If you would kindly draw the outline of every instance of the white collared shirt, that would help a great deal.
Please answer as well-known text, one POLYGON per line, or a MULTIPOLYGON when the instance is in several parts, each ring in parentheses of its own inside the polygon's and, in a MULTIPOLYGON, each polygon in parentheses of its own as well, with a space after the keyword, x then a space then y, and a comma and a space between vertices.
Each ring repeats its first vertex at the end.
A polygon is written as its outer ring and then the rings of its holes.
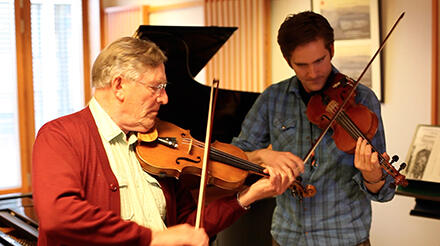
POLYGON ((96 123, 110 164, 111 168, 117 179, 119 184, 121 205, 121 217, 125 220, 133 221, 143 226, 156 230, 162 230, 166 228, 164 222, 166 214, 166 203, 164 195, 159 183, 156 179, 144 171, 136 157, 135 150, 135 144, 137 140, 136 134, 129 134, 128 139, 122 130, 116 124, 93 97, 89 103, 89 107, 96 123))

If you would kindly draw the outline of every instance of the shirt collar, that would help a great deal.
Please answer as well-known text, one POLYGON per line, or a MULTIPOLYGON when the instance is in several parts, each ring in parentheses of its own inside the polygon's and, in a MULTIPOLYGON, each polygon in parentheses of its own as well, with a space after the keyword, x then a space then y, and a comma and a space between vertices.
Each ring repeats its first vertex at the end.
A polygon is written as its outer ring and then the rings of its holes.
MULTIPOLYGON (((97 100, 93 97, 92 98, 89 103, 89 107, 93 116, 99 131, 104 140, 109 142, 118 137, 118 136, 125 137, 124 133, 111 118, 107 113, 100 105, 97 100)), ((132 138, 133 134, 129 134, 129 143, 134 140, 132 138)))

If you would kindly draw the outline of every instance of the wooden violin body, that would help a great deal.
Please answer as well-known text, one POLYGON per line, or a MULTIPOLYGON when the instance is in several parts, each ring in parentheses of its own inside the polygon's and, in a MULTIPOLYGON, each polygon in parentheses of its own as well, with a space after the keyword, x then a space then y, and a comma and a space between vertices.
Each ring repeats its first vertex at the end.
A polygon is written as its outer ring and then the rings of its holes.
MULTIPOLYGON (((331 124, 330 126, 333 130, 332 138, 339 149, 347 153, 353 154, 356 147, 356 142, 359 137, 366 139, 372 147, 373 151, 378 152, 370 141, 376 134, 378 126, 378 119, 374 112, 370 111, 365 105, 355 103, 355 89, 356 82, 343 74, 337 73, 329 86, 321 92, 317 93, 311 97, 307 106, 306 114, 310 122, 323 129, 327 128, 331 124)), ((396 155, 391 161, 380 153, 378 153, 379 162, 382 168, 390 175, 394 178, 396 185, 406 186, 408 183, 404 176, 398 172, 407 165, 403 163, 397 171, 391 164, 399 159, 396 155)))
MULTIPOLYGON (((361 104, 356 104, 354 99, 356 94, 353 94, 344 110, 336 120, 336 124, 332 124, 333 132, 333 138, 338 149, 348 153, 354 153, 357 138, 353 138, 351 131, 346 131, 344 127, 350 127, 354 124, 367 139, 372 139, 376 133, 378 125, 378 119, 374 112, 370 111, 367 107, 361 104)), ((351 79, 343 74, 337 73, 335 76, 334 81, 327 90, 324 91, 311 97, 308 104, 306 113, 309 120, 322 129, 328 125, 331 119, 347 97, 355 82, 351 79)))
MULTIPOLYGON (((200 176, 203 158, 204 143, 192 138, 188 130, 185 130, 169 122, 157 120, 156 129, 158 133, 157 139, 153 141, 142 141, 143 138, 152 139, 148 136, 146 137, 141 134, 138 134, 139 141, 136 147, 136 151, 137 157, 144 171, 160 177, 173 177, 178 178, 185 174, 200 176)), ((216 141, 211 144, 210 159, 208 167, 208 183, 220 188, 227 190, 235 190, 240 188, 244 183, 249 174, 256 174, 262 176, 269 176, 262 171, 265 169, 262 166, 249 162, 245 153, 239 148, 230 144, 223 143, 216 141)), ((303 187, 299 181, 295 181, 290 188, 293 195, 301 198, 306 197, 310 197, 316 194, 316 188, 311 185, 303 187)))
MULTIPOLYGON (((160 141, 146 142, 139 142, 136 148, 137 157, 142 167, 146 172, 159 176, 163 176, 179 178, 183 174, 190 174, 200 176, 201 172, 203 153, 203 145, 198 141, 192 138, 188 130, 185 130, 169 122, 158 120, 157 125, 158 137, 164 140, 170 141, 169 144, 161 144, 160 141)), ((208 183, 213 184, 218 187, 229 190, 235 189, 241 186, 247 177, 248 172, 221 162, 213 160, 208 168, 209 176, 208 183)), ((220 149, 225 153, 230 154, 245 159, 246 155, 237 147, 215 141, 210 147, 214 149, 220 149)))

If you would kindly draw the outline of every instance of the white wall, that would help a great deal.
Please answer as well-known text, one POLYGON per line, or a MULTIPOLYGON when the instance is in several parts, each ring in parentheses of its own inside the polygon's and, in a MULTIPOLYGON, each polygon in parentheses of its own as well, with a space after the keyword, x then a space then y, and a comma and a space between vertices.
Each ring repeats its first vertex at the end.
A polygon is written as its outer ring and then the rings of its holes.
POLYGON ((125 5, 136 5, 143 4, 153 6, 166 5, 183 3, 190 2, 195 2, 200 0, 102 0, 102 3, 104 7, 118 6, 125 5))
MULTIPOLYGON (((204 26, 204 11, 203 4, 198 5, 190 6, 180 9, 170 9, 165 11, 161 11, 155 12, 150 13, 150 25, 180 26, 204 26)), ((197 0, 103 0, 103 8, 117 6, 126 6, 144 4, 142 5, 157 6, 165 6, 175 4, 180 4, 194 2, 201 2, 197 0)), ((202 84, 206 84, 206 69, 202 69, 197 75, 194 79, 202 84)))
POLYGON ((271 73, 272 83, 274 83, 286 79, 294 74, 293 70, 290 68, 286 61, 283 57, 277 42, 277 35, 279 27, 288 15, 303 11, 310 10, 311 6, 310 1, 304 0, 271 0, 271 11, 270 15, 271 23, 271 28, 270 32, 271 36, 271 49, 272 69, 271 73))
MULTIPOLYGON (((164 25, 187 26, 204 26, 204 15, 203 4, 192 6, 180 9, 171 9, 169 10, 150 13, 150 25, 164 25)), ((148 5, 153 7, 162 6, 169 6, 175 4, 181 4, 195 2, 201 2, 197 0, 103 0, 103 8, 117 6, 144 5, 148 5)))
MULTIPOLYGON (((431 30, 432 26, 431 19, 431 0, 420 1, 404 0, 387 0, 382 2, 382 29, 385 33, 392 25, 397 17, 403 12, 406 12, 404 17, 391 38, 384 51, 384 64, 383 71, 385 87, 385 102, 382 106, 382 113, 385 126, 387 145, 387 151, 391 154, 397 154, 403 159, 405 158, 417 124, 431 124, 430 114, 431 106, 431 46, 432 42, 431 30)), ((392 201, 384 204, 373 203, 373 221, 371 233, 371 240, 374 245, 440 245, 440 220, 431 219, 409 215, 409 211, 414 208, 415 202, 414 198, 397 195, 392 201)))
MULTIPOLYGON (((390 155, 396 154, 404 161, 417 124, 430 124, 431 94, 431 0, 418 1, 408 0, 387 0, 381 1, 381 30, 384 37, 401 13, 405 10, 405 15, 388 41, 383 51, 383 62, 384 102, 382 106, 382 114, 385 127, 387 150, 390 155)), ((373 220, 371 232, 371 245, 397 245, 402 246, 425 245, 440 245, 440 220, 426 218, 409 215, 410 210, 414 208, 415 198, 398 195, 389 203, 373 203, 373 220)), ((276 37, 279 26, 288 14, 310 9, 310 0, 272 0, 271 24, 272 50, 272 82, 276 82, 286 78, 293 74, 283 58, 276 42, 276 37)))

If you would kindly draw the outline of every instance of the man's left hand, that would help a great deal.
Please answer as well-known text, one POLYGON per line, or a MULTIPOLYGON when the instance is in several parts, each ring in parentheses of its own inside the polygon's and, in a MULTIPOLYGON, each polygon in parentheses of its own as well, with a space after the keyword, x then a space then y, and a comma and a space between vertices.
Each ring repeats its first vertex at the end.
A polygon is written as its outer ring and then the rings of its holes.
MULTIPOLYGON (((376 192, 383 186, 384 182, 382 179, 382 169, 379 163, 378 154, 377 152, 372 152, 372 148, 368 141, 359 137, 356 144, 354 163, 355 167, 362 173, 363 178, 366 182, 366 185, 369 190, 373 192, 376 192)), ((386 153, 382 153, 385 159, 389 159, 389 157, 386 153)))

